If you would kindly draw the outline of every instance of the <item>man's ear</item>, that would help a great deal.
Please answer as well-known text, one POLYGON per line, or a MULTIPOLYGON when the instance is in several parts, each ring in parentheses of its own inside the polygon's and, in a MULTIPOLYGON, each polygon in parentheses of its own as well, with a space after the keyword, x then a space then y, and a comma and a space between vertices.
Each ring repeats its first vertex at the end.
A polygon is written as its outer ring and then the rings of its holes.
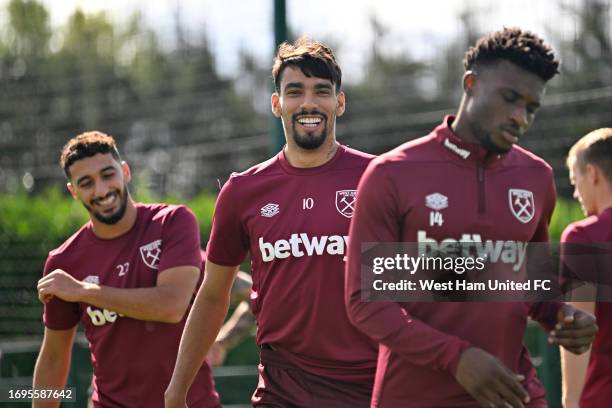
POLYGON ((68 182, 66 185, 67 188, 70 193, 75 200, 77 200, 78 199, 75 188, 74 187, 71 182, 68 182))
POLYGON ((340 92, 337 97, 337 107, 336 116, 339 117, 343 115, 345 111, 346 105, 346 97, 343 91, 340 91, 340 92))
POLYGON ((282 109, 280 105, 280 95, 276 92, 274 92, 271 96, 271 106, 272 112, 275 117, 280 118, 282 114, 282 109))
POLYGON ((600 167, 596 165, 591 163, 587 163, 585 167, 585 174, 588 181, 593 185, 597 185, 602 179, 603 175, 602 176, 602 171, 600 167))
POLYGON ((126 180, 126 183, 129 183, 131 180, 131 171, 129 166, 127 162, 123 161, 122 161, 121 165, 125 180, 126 180))
POLYGON ((474 88, 476 81, 476 75, 474 71, 469 70, 464 73, 463 78, 463 87, 464 91, 466 94, 471 96, 473 93, 474 88))

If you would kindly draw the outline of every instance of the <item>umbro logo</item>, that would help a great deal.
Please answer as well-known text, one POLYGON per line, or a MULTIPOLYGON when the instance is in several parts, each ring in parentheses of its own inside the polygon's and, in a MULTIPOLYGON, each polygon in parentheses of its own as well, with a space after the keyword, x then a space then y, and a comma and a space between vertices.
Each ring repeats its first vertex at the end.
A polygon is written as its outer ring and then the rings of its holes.
POLYGON ((444 209, 448 207, 448 198, 440 193, 434 193, 425 197, 426 205, 430 209, 438 211, 444 209))
POLYGON ((444 219, 443 215, 440 211, 448 207, 448 199, 445 195, 436 192, 426 196, 425 199, 425 205, 432 210, 434 210, 430 212, 430 226, 437 226, 441 227, 444 223, 444 219))
POLYGON ((278 214, 280 211, 279 205, 274 203, 269 203, 262 207, 261 210, 261 216, 265 217, 270 218, 278 214))

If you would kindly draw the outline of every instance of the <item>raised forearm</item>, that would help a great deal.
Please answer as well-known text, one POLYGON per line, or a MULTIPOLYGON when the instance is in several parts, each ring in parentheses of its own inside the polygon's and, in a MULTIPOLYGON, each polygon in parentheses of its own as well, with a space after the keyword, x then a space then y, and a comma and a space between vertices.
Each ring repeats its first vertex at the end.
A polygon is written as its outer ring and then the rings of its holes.
POLYGON ((122 315, 136 319, 169 323, 177 323, 183 318, 188 302, 178 296, 180 296, 174 288, 164 287, 132 288, 127 289, 96 285, 86 285, 81 298, 81 301, 92 305, 102 309, 106 309, 122 315))
POLYGON ((139 288, 118 288, 79 281, 61 269, 57 269, 42 278, 38 283, 38 291, 39 299, 45 303, 55 296, 68 302, 82 302, 103 309, 136 319, 172 323, 177 323, 182 319, 188 307, 200 273, 199 268, 192 266, 178 266, 158 272, 156 286, 139 288))
POLYGON ((588 367, 588 363, 590 356, 590 350, 580 355, 576 355, 562 348, 561 349, 562 387, 562 392, 563 406, 569 408, 577 408, 581 396, 588 367))
POLYGON ((247 302, 243 301, 239 305, 234 312, 231 317, 222 327, 216 341, 222 344, 225 349, 231 349, 237 345, 241 340, 249 334, 254 326, 255 320, 255 316, 253 315, 247 302))
POLYGON ((252 280, 249 274, 240 270, 237 274, 231 289, 231 305, 233 306, 237 305, 241 302, 249 299, 250 290, 252 285, 252 280))

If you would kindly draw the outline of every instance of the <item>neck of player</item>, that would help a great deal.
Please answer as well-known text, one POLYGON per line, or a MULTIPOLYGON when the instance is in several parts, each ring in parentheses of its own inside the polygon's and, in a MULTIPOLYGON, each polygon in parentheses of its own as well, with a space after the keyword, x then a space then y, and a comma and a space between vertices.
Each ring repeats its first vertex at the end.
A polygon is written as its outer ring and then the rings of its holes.
POLYGON ((455 135, 467 143, 479 144, 478 140, 473 134, 470 128, 468 121, 464 112, 465 96, 461 102, 460 106, 455 118, 451 124, 451 129, 455 135))
POLYGON ((601 194, 598 200, 597 205, 597 214, 600 214, 607 210, 608 208, 612 208, 612 186, 607 186, 606 191, 601 194))
POLYGON ((94 217, 90 217, 92 224, 94 233, 98 238, 105 239, 111 239, 116 238, 128 232, 136 222, 137 214, 137 209, 134 202, 131 197, 128 197, 126 209, 124 215, 117 223, 110 225, 101 222, 94 217))
POLYGON ((333 158, 337 150, 339 145, 335 139, 335 135, 328 135, 327 140, 318 148, 311 150, 302 148, 296 145, 292 140, 288 140, 284 148, 284 154, 287 161, 292 167, 299 168, 311 168, 323 165, 333 158))

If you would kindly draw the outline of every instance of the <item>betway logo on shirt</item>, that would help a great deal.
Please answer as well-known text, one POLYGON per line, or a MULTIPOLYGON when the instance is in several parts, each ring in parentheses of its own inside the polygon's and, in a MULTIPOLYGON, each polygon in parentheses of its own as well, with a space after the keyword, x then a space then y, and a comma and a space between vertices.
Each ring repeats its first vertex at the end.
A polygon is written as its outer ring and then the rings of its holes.
POLYGON ((478 257, 485 258, 488 262, 495 263, 500 262, 506 264, 511 264, 513 271, 519 271, 522 267, 525 260, 528 243, 519 241, 509 240, 487 240, 483 242, 482 237, 478 234, 464 234, 458 239, 448 238, 439 242, 432 238, 428 238, 426 231, 418 230, 417 236, 419 255, 427 256, 438 251, 443 257, 444 254, 453 255, 469 256, 475 253, 478 257))
POLYGON ((111 324, 115 322, 118 316, 124 316, 122 315, 107 309, 99 309, 89 306, 85 309, 90 318, 93 325, 96 326, 102 326, 107 323, 111 323, 111 324))
POLYGON ((265 242, 262 236, 258 240, 263 262, 269 262, 278 259, 284 259, 291 256, 296 257, 323 255, 344 255, 348 246, 348 236, 333 235, 329 236, 310 237, 305 233, 293 233, 288 240, 282 239, 272 242, 265 242))

